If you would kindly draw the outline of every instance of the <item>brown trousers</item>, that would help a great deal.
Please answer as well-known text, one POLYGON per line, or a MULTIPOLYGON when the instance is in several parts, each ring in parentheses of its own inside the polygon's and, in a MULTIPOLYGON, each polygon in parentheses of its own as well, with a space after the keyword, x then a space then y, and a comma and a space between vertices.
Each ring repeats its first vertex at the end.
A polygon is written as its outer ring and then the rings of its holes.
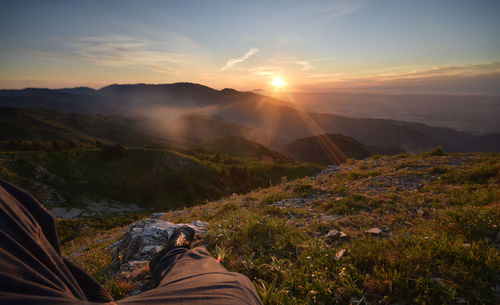
MULTIPOLYGON (((116 304, 110 295, 89 275, 61 256, 60 244, 58 239, 54 220, 50 213, 28 193, 0 179, 0 304, 94 304, 99 303, 116 304)), ((197 248, 190 250, 177 248, 166 254, 159 263, 154 275, 159 281, 158 287, 137 295, 120 300, 117 304, 236 304, 262 304, 251 281, 246 277, 238 273, 228 271, 222 266, 203 248, 197 248)))

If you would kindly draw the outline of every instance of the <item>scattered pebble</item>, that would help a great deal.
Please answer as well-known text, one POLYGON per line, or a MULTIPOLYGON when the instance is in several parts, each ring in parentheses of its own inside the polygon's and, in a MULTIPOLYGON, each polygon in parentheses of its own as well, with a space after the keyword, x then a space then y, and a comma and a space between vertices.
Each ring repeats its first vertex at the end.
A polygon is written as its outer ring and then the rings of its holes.
POLYGON ((376 236, 380 236, 381 235, 383 231, 380 229, 376 227, 370 229, 364 232, 367 233, 370 235, 376 236))
POLYGON ((337 260, 337 261, 341 259, 346 251, 348 249, 342 249, 338 251, 335 256, 335 260, 337 260))

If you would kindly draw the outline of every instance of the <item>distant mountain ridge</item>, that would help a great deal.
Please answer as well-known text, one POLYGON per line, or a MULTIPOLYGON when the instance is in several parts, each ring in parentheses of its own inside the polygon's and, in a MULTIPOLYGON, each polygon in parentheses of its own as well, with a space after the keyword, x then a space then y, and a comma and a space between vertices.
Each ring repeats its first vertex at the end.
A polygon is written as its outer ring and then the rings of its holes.
MULTIPOLYGON (((210 117, 213 124, 217 119, 230 128, 253 130, 250 134, 258 135, 252 138, 243 132, 225 132, 220 136, 241 136, 275 149, 281 149, 285 143, 291 142, 300 138, 314 136, 325 133, 336 133, 351 137, 366 145, 384 147, 399 147, 409 152, 421 152, 440 145, 448 151, 466 152, 471 151, 500 151, 500 134, 477 135, 448 128, 432 127, 422 124, 383 119, 374 119, 352 118, 331 114, 307 112, 286 102, 249 92, 240 92, 233 89, 216 90, 199 84, 187 83, 176 83, 160 85, 137 84, 133 85, 112 85, 96 90, 88 88, 44 89, 0 90, 0 106, 46 109, 69 113, 74 112, 92 114, 118 114, 128 116, 150 116, 164 121, 163 125, 168 125, 174 120, 187 113, 194 113, 210 117), (238 125, 229 127, 228 122, 238 125)), ((207 117, 199 116, 189 124, 206 128, 207 117)), ((194 130, 189 137, 196 137, 196 133, 213 135, 215 129, 208 133, 200 129, 194 130)), ((160 127, 153 130, 166 136, 160 127)), ((210 139, 201 137, 199 141, 210 139)))

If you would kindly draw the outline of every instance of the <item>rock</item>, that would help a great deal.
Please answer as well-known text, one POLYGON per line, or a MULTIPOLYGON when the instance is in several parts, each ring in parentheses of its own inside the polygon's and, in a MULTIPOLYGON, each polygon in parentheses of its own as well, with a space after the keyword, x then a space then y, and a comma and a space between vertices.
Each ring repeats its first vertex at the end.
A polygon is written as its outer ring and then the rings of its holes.
POLYGON ((466 248, 470 248, 471 246, 471 244, 469 243, 464 243, 463 242, 462 247, 466 248))
MULTIPOLYGON (((137 294, 152 288, 150 279, 151 275, 149 271, 148 264, 152 257, 162 249, 168 238, 176 228, 185 225, 192 227, 197 234, 205 234, 208 227, 208 223, 199 220, 191 222, 190 224, 178 224, 159 219, 149 218, 130 224, 128 230, 122 238, 108 248, 116 248, 113 258, 110 264, 110 270, 115 271, 119 280, 132 281, 135 285, 133 294, 137 294)), ((162 213, 156 213, 160 218, 162 213)))
POLYGON ((442 283, 443 281, 443 279, 438 277, 434 277, 433 279, 432 277, 432 281, 438 284, 442 283))
POLYGON ((340 231, 333 229, 332 228, 325 236, 325 237, 328 241, 333 242, 339 240, 344 240, 348 239, 348 235, 340 231))
POLYGON ((339 238, 341 233, 340 231, 333 229, 332 230, 328 230, 330 231, 325 235, 325 238, 332 240, 335 240, 339 238))
POLYGON ((194 226, 196 231, 197 230, 199 230, 195 233, 199 234, 203 234, 206 233, 206 229, 208 228, 209 224, 210 223, 198 220, 196 220, 191 222, 191 226, 194 226))
POLYGON ((133 260, 121 266, 119 275, 118 280, 122 281, 126 281, 134 283, 134 292, 130 295, 134 294, 138 294, 152 288, 151 276, 148 265, 149 261, 139 261, 133 260))
POLYGON ((381 235, 383 231, 380 229, 376 227, 372 228, 364 232, 366 233, 373 236, 379 236, 381 235))
POLYGON ((335 256, 335 260, 337 260, 337 261, 341 259, 347 249, 342 249, 338 251, 335 256))
POLYGON ((177 210, 173 212, 173 216, 176 217, 183 215, 185 212, 182 210, 177 210))
POLYGON ((344 216, 340 215, 321 215, 319 218, 320 221, 335 221, 340 219, 344 216))
POLYGON ((121 271, 123 271, 128 277, 132 277, 134 272, 135 271, 141 268, 145 268, 148 264, 149 261, 142 261, 132 260, 122 266, 121 271))
POLYGON ((72 208, 56 207, 51 209, 50 208, 50 212, 55 218, 66 219, 75 219, 81 216, 82 212, 82 210, 77 208, 72 208))
POLYGON ((167 214, 168 213, 160 212, 158 213, 154 213, 150 215, 150 218, 153 219, 159 219, 163 216, 167 214))
POLYGON ((201 221, 194 221, 190 224, 177 224, 162 220, 152 218, 135 222, 129 225, 129 231, 125 234, 123 238, 116 243, 116 249, 115 254, 111 263, 112 268, 116 269, 120 266, 130 261, 149 261, 157 252, 161 250, 168 238, 176 228, 185 225, 192 227, 197 234, 205 234, 209 223, 201 221))

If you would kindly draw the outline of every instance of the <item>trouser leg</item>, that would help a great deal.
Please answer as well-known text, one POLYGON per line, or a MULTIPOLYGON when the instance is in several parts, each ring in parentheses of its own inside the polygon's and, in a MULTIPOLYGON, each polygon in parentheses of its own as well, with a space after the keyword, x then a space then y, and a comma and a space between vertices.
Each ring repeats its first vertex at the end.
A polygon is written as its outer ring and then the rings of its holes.
POLYGON ((113 300, 96 281, 80 269, 67 261, 62 257, 54 219, 46 209, 28 193, 0 179, 0 304, 56 304, 77 303, 85 301, 110 302, 113 300))
POLYGON ((228 271, 214 258, 210 255, 204 247, 198 247, 190 250, 179 248, 172 250, 163 257, 153 274, 159 282, 158 287, 138 295, 121 300, 118 304, 232 304, 262 304, 253 284, 247 277, 237 273, 228 271))

